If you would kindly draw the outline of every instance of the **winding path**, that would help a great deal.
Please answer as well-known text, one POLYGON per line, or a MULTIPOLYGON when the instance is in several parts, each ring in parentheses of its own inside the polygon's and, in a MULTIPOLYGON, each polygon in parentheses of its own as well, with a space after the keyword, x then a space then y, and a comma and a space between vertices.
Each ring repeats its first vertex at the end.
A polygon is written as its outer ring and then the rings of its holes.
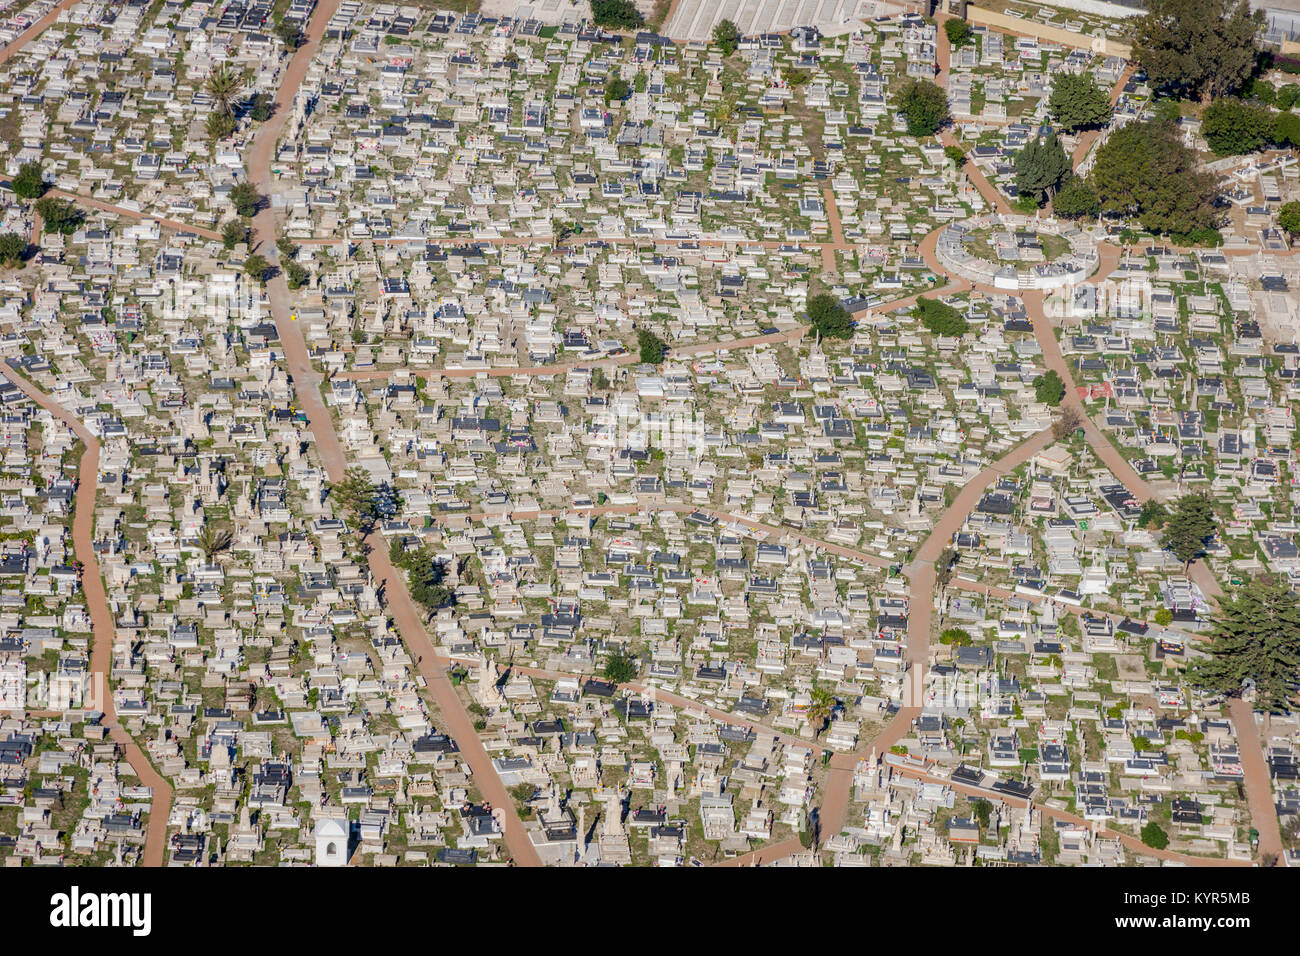
MULTIPOLYGON (((367 540, 369 568, 385 599, 394 624, 409 649, 446 726, 446 732, 456 741, 461 755, 471 771, 473 782, 488 803, 504 811, 504 841, 515 864, 540 867, 541 861, 515 809, 515 805, 494 768, 466 710, 460 702, 424 626, 424 617, 411 599, 404 580, 392 564, 381 536, 374 532, 367 540)), ((331 482, 341 482, 346 470, 346 456, 329 413, 321 398, 319 377, 314 370, 299 325, 292 318, 291 297, 281 269, 267 282, 270 307, 299 406, 305 413, 321 462, 331 482)), ((290 108, 339 0, 323 0, 312 15, 306 41, 292 57, 276 96, 274 116, 259 129, 245 157, 250 181, 268 195, 273 183, 270 166, 277 140, 289 114, 290 108)), ((269 262, 278 262, 274 214, 266 201, 254 219, 255 238, 269 262)))
POLYGON ((108 604, 93 544, 93 534, 99 465, 100 442, 74 415, 5 363, 0 363, 0 372, 34 402, 68 425, 85 446, 80 462, 72 531, 73 550, 83 566, 81 581, 92 625, 91 669, 92 673, 92 702, 95 697, 104 716, 101 721, 142 784, 151 788, 151 801, 142 864, 147 867, 163 866, 172 789, 163 776, 156 771, 134 739, 118 722, 112 693, 111 668, 115 631, 114 620, 108 604))

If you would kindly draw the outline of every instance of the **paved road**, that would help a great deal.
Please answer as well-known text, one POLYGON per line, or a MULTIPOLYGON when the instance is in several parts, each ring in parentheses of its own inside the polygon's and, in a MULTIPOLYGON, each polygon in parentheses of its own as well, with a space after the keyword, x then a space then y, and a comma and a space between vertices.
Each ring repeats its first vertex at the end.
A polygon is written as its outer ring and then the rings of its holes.
POLYGON ((110 673, 115 632, 114 619, 109 608, 93 545, 93 538, 100 444, 97 438, 71 413, 6 364, 0 364, 0 372, 31 399, 70 427, 86 447, 80 461, 72 533, 74 553, 83 566, 81 581, 92 623, 91 665, 93 694, 100 698, 98 706, 104 715, 101 722, 108 730, 110 738, 118 745, 141 783, 152 790, 143 857, 143 866, 158 867, 163 865, 172 792, 168 783, 153 767, 135 741, 118 722, 111 688, 110 673))

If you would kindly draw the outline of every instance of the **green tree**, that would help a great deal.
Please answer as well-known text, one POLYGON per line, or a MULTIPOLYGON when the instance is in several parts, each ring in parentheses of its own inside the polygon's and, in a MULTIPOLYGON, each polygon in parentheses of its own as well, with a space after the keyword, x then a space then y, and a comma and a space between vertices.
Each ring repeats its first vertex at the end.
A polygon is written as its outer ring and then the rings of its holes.
POLYGON ((197 542, 206 560, 210 562, 215 555, 229 549, 234 541, 230 530, 219 529, 210 523, 205 522, 199 532, 197 542))
POLYGON ((1204 647, 1209 656, 1190 663, 1186 672, 1191 685, 1211 692, 1234 696, 1241 694, 1243 681, 1249 679, 1255 683, 1257 710, 1293 710, 1300 702, 1294 689, 1300 674, 1300 600, 1284 581, 1257 577, 1220 599, 1209 642, 1204 647))
POLYGON ((1023 196, 1030 197, 1038 204, 1051 197, 1057 188, 1071 173, 1070 161, 1063 149, 1056 134, 1053 130, 1042 142, 1035 136, 1016 154, 1015 173, 1017 190, 1023 196))
POLYGON ((229 137, 235 130, 237 123, 233 115, 218 111, 215 111, 209 114, 205 122, 205 129, 212 141, 218 141, 229 137))
POLYGON ((593 22, 598 26, 616 29, 633 30, 640 29, 644 24, 644 18, 631 0, 590 0, 593 22))
POLYGON ((811 326, 814 332, 824 338, 839 339, 851 338, 853 331, 852 316, 836 297, 828 293, 820 293, 807 299, 807 310, 811 326))
POLYGON ((1036 377, 1033 382, 1037 401, 1055 407, 1064 399, 1066 392, 1065 384, 1059 375, 1055 370, 1049 370, 1044 374, 1036 377))
POLYGON ((231 190, 229 196, 231 202, 234 206, 238 215, 243 218, 252 218, 255 214, 263 201, 263 197, 251 183, 246 181, 236 184, 231 190))
MULTIPOLYGON (((413 599, 428 610, 433 611, 448 604, 454 600, 454 591, 444 584, 446 569, 429 548, 422 547, 408 553, 404 566, 406 573, 408 592, 413 599)), ((362 518, 363 531, 368 525, 371 518, 362 518)))
POLYGON ((309 271, 301 264, 293 260, 285 260, 284 267, 287 287, 294 292, 303 287, 310 277, 309 271))
POLYGON ((21 165, 18 174, 12 179, 11 188, 17 197, 24 200, 32 200, 40 198, 46 191, 48 187, 44 181, 42 168, 40 163, 36 161, 29 161, 21 165))
POLYGON ((1157 626, 1166 627, 1172 624, 1173 620, 1173 612, 1168 608, 1162 607, 1155 611, 1152 620, 1157 626))
POLYGON ((244 271, 251 278, 259 282, 264 282, 271 267, 267 259, 260 254, 255 253, 248 256, 244 262, 244 271))
POLYGON ((5 233, 0 235, 0 265, 7 267, 18 267, 23 265, 28 246, 27 238, 18 233, 5 233))
POLYGON ((937 300, 919 296, 911 313, 920 319, 923 326, 934 335, 945 336, 960 336, 969 331, 969 323, 959 309, 937 300))
POLYGON ((250 231, 247 225, 239 219, 231 219, 224 224, 222 230, 222 237, 223 245, 226 250, 232 250, 237 244, 249 242, 250 231))
POLYGON ((1203 553, 1206 545, 1217 533, 1218 523, 1209 498, 1201 494, 1188 494, 1179 499, 1166 522, 1160 543, 1161 547, 1171 552, 1188 566, 1203 553))
POLYGON ((1300 116, 1290 112, 1282 112, 1271 116, 1272 122, 1270 133, 1272 141, 1280 145, 1286 145, 1292 147, 1300 146, 1300 116))
POLYGON ((714 27, 712 38, 714 45, 718 46, 724 57, 728 57, 735 53, 738 48, 742 36, 738 28, 732 21, 723 19, 714 27))
POLYGON ((950 116, 947 94, 942 87, 927 79, 913 78, 904 83, 898 94, 897 106, 906 123, 907 133, 912 136, 927 136, 935 134, 948 120, 950 116))
POLYGON ((638 667, 635 659, 621 651, 615 651, 607 656, 603 669, 602 674, 605 679, 617 684, 624 684, 635 680, 638 673, 638 667))
POLYGON ((965 46, 973 42, 973 33, 969 24, 963 19, 952 18, 945 21, 944 30, 951 47, 955 49, 965 46))
POLYGON ((274 111, 274 100, 268 93, 260 92, 255 94, 250 105, 249 114, 254 121, 264 122, 270 119, 274 111))
POLYGON ((1204 101, 1236 91, 1250 76, 1256 63, 1255 35, 1264 21, 1262 11, 1251 12, 1249 0, 1148 0, 1146 15, 1137 21, 1132 46, 1133 57, 1147 74, 1153 87, 1170 89, 1181 95, 1199 97, 1204 101))
POLYGON ((331 486, 330 498, 343 512, 356 518, 365 518, 373 512, 377 495, 377 490, 367 470, 360 466, 351 466, 346 471, 343 479, 331 486))
POLYGON ((1265 105, 1274 105, 1277 98, 1277 90, 1272 83, 1259 77, 1254 77, 1245 84, 1243 93, 1245 97, 1265 105))
POLYGON ((806 711, 805 715, 814 732, 814 740, 818 739, 832 715, 837 702, 835 697, 823 688, 815 686, 810 691, 810 702, 806 711))
POLYGON ((1278 223, 1281 229, 1293 236, 1300 235, 1300 201, 1291 201, 1281 206, 1278 211, 1278 223))
POLYGON ((940 635, 940 643, 944 645, 955 646, 970 646, 972 642, 972 638, 968 631, 961 628, 945 628, 940 635))
POLYGON ((1062 130, 1070 133, 1083 129, 1103 127, 1109 122, 1113 111, 1107 94, 1096 83, 1090 74, 1067 74, 1059 74, 1054 80, 1048 103, 1050 113, 1062 130))
POLYGON ((1149 527, 1158 528, 1162 526, 1167 519, 1168 513, 1164 506, 1154 499, 1148 499, 1141 508, 1137 522, 1138 527, 1144 529, 1149 527))
POLYGON ((951 145, 943 147, 945 156, 951 163, 955 170, 961 170, 964 166, 967 160, 966 153, 958 146, 951 145))
POLYGON ((83 214, 73 202, 60 198, 47 196, 38 200, 35 205, 35 211, 40 217, 46 231, 63 235, 70 235, 76 232, 84 220, 83 214))
POLYGON ((217 112, 232 117, 234 110, 234 103, 243 84, 243 77, 228 64, 222 64, 210 73, 205 83, 205 88, 212 99, 217 112))
POLYGON ((1275 105, 1281 110, 1285 111, 1290 110, 1300 96, 1300 87, 1295 84, 1285 84, 1277 90, 1275 105))
POLYGON ((1265 107, 1230 97, 1216 99, 1203 111, 1201 131, 1212 151, 1218 156, 1241 155, 1257 151, 1267 146, 1274 132, 1274 121, 1272 112, 1265 107))
POLYGON ((1071 220, 1096 218, 1100 212, 1100 204, 1095 192, 1084 179, 1073 175, 1061 186, 1053 200, 1053 212, 1057 217, 1071 220))
POLYGON ((275 27, 275 33, 282 41, 290 52, 296 51, 301 46, 305 39, 301 29, 297 23, 282 19, 275 27))
POLYGON ((1201 228, 1216 228, 1224 217, 1216 205, 1219 195, 1216 177, 1198 168, 1195 156, 1179 139, 1173 125, 1157 122, 1129 123, 1112 133, 1097 153, 1091 176, 1091 184, 1103 209, 1136 217, 1145 229, 1157 233, 1179 233, 1201 228))
POLYGON ((638 329, 637 336, 640 361, 645 364, 658 365, 664 361, 667 348, 666 343, 655 334, 645 329, 638 329))
POLYGON ((934 565, 936 584, 940 593, 940 606, 942 606, 948 586, 951 582, 958 556, 957 551, 951 547, 947 547, 941 553, 934 565))
POLYGON ((614 78, 606 84, 604 98, 606 105, 608 105, 612 102, 625 100, 631 94, 631 89, 628 83, 624 80, 620 78, 614 78))

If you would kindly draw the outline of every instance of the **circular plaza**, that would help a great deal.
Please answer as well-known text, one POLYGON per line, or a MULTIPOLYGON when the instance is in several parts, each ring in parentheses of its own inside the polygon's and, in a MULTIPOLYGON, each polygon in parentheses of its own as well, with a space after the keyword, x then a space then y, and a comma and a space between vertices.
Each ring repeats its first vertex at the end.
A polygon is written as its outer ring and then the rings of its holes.
POLYGON ((945 268, 969 281, 1007 291, 1034 290, 1049 291, 1083 282, 1097 270, 1100 261, 1095 242, 1087 233, 1072 224, 1026 216, 1006 215, 985 215, 950 224, 938 236, 935 255, 945 268))

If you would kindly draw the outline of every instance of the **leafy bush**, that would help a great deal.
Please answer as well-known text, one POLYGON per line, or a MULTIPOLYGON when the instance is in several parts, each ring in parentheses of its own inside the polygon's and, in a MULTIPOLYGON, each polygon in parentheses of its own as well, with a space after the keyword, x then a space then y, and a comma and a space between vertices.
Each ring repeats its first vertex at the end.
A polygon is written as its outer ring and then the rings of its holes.
POLYGON ((630 682, 636 679, 638 670, 635 660, 631 657, 619 651, 610 655, 607 659, 602 672, 604 679, 619 684, 630 682))
POLYGON ((84 220, 84 216, 78 207, 70 201, 54 197, 46 197, 37 201, 35 208, 43 223, 43 228, 47 231, 64 235, 70 235, 76 232, 84 220))
POLYGON ((14 233, 0 234, 0 265, 7 267, 22 266, 27 251, 28 243, 27 238, 20 234, 14 233))
POLYGON ((965 20, 953 18, 944 22, 944 30, 951 47, 955 49, 973 42, 973 33, 969 24, 965 20))
POLYGON ((1143 826, 1141 830, 1141 839, 1144 844, 1154 849, 1161 850, 1167 848, 1169 841, 1167 833, 1156 823, 1152 821, 1143 826))
POLYGON ((949 336, 961 336, 969 330, 969 323, 959 310, 938 300, 919 297, 912 311, 920 320, 923 326, 934 335, 949 336))
POLYGON ((732 21, 724 19, 715 26, 712 35, 713 43, 718 46, 724 57, 731 56, 738 48, 741 38, 741 34, 738 28, 732 21))
POLYGON ((908 134, 912 136, 927 136, 935 134, 948 120, 950 116, 947 94, 941 87, 929 80, 914 78, 905 83, 901 89, 897 101, 898 108, 905 120, 908 134))
POLYGON ((818 334, 825 338, 844 339, 851 337, 853 331, 852 318, 850 314, 833 295, 822 293, 810 298, 807 303, 807 309, 812 328, 818 334))
POLYGON ((640 361, 645 364, 657 365, 663 362, 666 351, 666 343, 655 334, 645 329, 639 329, 637 333, 640 361))
POLYGON ((24 200, 36 199, 42 196, 49 187, 44 181, 42 168, 39 162, 30 161, 21 165, 17 175, 13 178, 11 186, 15 195, 24 200))
POLYGON ((1035 378, 1033 382, 1037 401, 1054 407, 1060 404, 1066 393, 1066 388, 1063 381, 1055 370, 1049 370, 1044 374, 1035 378))
POLYGON ((1273 137, 1274 123, 1272 113, 1266 108, 1234 98, 1225 98, 1214 101, 1202 114, 1202 133, 1211 149, 1217 156, 1242 155, 1262 149, 1273 137))
POLYGON ((644 26, 644 18, 634 4, 628 0, 590 0, 593 22, 598 26, 629 30, 636 30, 644 26))
POLYGON ((1056 216, 1067 219, 1094 219, 1100 212, 1100 204, 1096 194, 1082 178, 1075 177, 1067 180, 1057 193, 1053 201, 1053 210, 1056 216))
POLYGON ((627 99, 631 92, 628 82, 620 78, 615 78, 607 83, 605 89, 604 100, 607 105, 614 101, 621 101, 627 99))
POLYGON ((1281 206, 1278 213, 1278 221, 1280 228, 1292 235, 1300 235, 1300 201, 1291 201, 1281 206))

